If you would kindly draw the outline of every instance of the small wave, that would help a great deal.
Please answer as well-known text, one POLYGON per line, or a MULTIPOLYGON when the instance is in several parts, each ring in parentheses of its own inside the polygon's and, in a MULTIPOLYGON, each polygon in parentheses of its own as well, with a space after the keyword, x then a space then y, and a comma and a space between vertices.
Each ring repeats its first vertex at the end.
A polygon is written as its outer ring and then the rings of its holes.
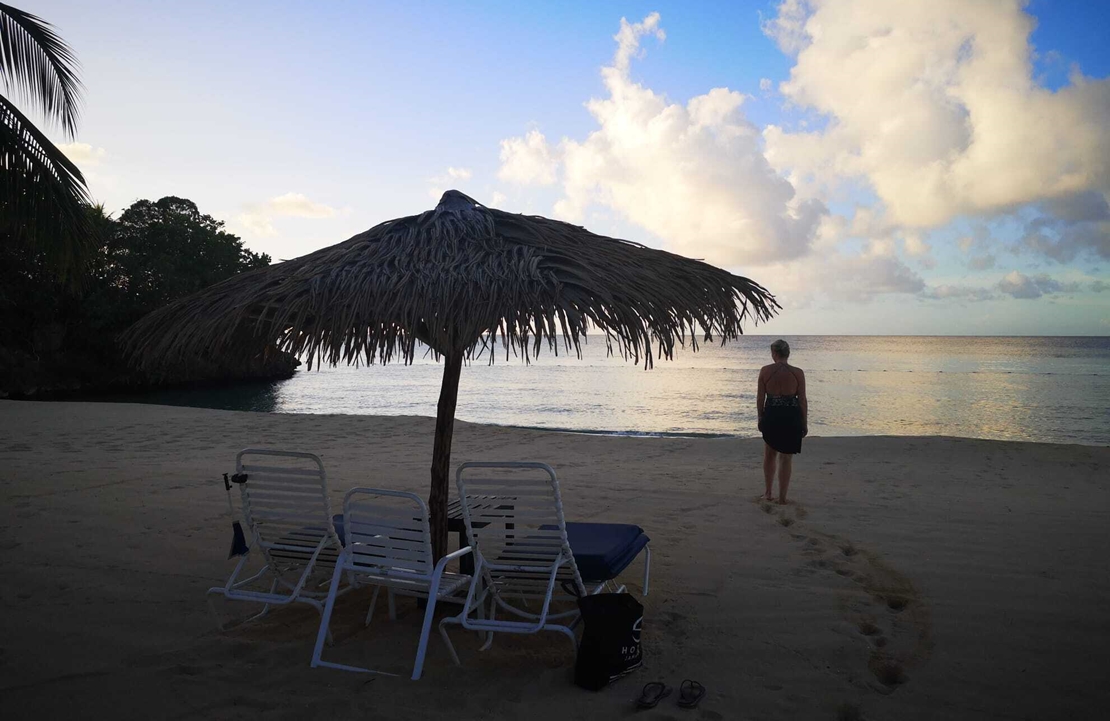
POLYGON ((500 427, 563 433, 620 437, 651 438, 687 438, 691 439, 718 438, 740 438, 757 437, 753 435, 722 433, 700 432, 633 431, 629 430, 619 431, 615 430, 568 428, 549 426, 517 425, 512 424, 486 424, 500 427))

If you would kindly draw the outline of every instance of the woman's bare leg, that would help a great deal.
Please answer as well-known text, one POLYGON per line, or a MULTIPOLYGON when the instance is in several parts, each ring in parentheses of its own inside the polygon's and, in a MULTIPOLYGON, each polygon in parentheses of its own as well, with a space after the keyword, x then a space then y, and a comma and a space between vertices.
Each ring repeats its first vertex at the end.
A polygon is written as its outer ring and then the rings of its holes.
POLYGON ((781 454, 781 461, 779 465, 779 502, 783 504, 787 503, 787 493, 791 477, 792 467, 792 454, 781 454))
POLYGON ((775 473, 777 452, 765 443, 765 450, 763 462, 763 467, 765 479, 765 491, 764 498, 767 500, 773 500, 773 484, 775 473))

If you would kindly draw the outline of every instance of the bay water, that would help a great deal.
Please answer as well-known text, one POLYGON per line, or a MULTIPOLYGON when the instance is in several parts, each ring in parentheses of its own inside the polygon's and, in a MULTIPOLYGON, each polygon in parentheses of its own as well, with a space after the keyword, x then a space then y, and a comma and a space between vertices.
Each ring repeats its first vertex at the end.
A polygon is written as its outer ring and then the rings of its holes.
MULTIPOLYGON (((1110 446, 1110 337, 1058 337, 786 336, 792 350, 790 362, 804 369, 807 379, 811 436, 880 435, 947 436, 1110 446)), ((502 351, 490 365, 488 355, 463 367, 456 417, 466 421, 557 430, 622 434, 756 436, 756 380, 760 367, 769 362, 772 336, 750 335, 726 345, 700 344, 698 352, 677 349, 673 360, 657 360, 652 369, 607 354, 603 337, 590 336, 580 358, 562 351, 556 356, 546 349, 528 363, 502 351)), ((198 390, 168 390, 115 399, 272 412, 320 414, 435 415, 443 365, 427 355, 410 364, 312 369, 302 367, 291 380, 198 390)))

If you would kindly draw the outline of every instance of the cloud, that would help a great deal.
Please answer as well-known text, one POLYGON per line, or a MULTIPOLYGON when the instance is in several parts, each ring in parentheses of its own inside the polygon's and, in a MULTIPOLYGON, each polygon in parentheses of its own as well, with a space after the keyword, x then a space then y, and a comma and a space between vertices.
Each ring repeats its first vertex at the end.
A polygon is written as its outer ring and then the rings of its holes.
POLYGON ((921 295, 926 298, 941 300, 950 300, 983 301, 995 299, 997 295, 992 289, 978 286, 956 284, 954 285, 944 284, 925 289, 921 295))
POLYGON ((449 185, 456 181, 469 181, 473 176, 473 172, 470 168, 449 166, 445 171, 429 179, 430 183, 441 185, 449 185))
POLYGON ((107 154, 104 148, 95 148, 91 145, 86 143, 61 144, 57 146, 71 161, 80 167, 97 165, 107 154))
POLYGON ((1045 295, 1078 291, 1081 286, 1077 283, 1063 283, 1045 274, 1040 274, 1031 277, 1017 271, 1013 271, 1004 277, 996 286, 998 290, 1018 299, 1035 299, 1045 295))
POLYGON ((1101 280, 1094 280, 1090 285, 1090 289, 1092 292, 1099 293, 1103 292, 1105 290, 1110 289, 1110 284, 1107 283, 1101 280))
POLYGON ((491 205, 500 208, 504 204, 508 197, 505 194, 498 191, 493 191, 491 198, 491 205))
POLYGON ((518 137, 503 139, 500 143, 500 158, 501 164, 497 175, 500 180, 520 185, 553 185, 556 181, 558 162, 554 151, 548 144, 544 135, 534 128, 522 138, 518 137))
POLYGON ((522 185, 554 183, 561 174, 562 197, 555 205, 556 216, 580 223, 591 207, 602 206, 657 236, 678 252, 730 267, 742 263, 771 263, 807 254, 826 206, 818 200, 798 198, 791 183, 774 171, 763 155, 761 133, 740 111, 745 95, 727 88, 715 88, 678 105, 630 78, 630 60, 641 55, 640 41, 644 36, 664 37, 656 12, 635 24, 622 19, 613 62, 600 70, 608 97, 590 100, 585 106, 599 126, 584 139, 565 139, 554 149, 537 129, 525 137, 503 140, 499 178, 522 185))
POLYGON ((1027 223, 1019 243, 1020 248, 1046 257, 1059 263, 1068 263, 1082 256, 1110 258, 1110 207, 1102 194, 1088 192, 1062 198, 1042 205, 1044 213, 1027 223))
POLYGON ((850 227, 845 217, 828 215, 822 218, 814 242, 814 252, 803 258, 766 267, 760 274, 786 306, 796 308, 810 306, 829 300, 863 303, 884 295, 917 294, 926 288, 922 277, 898 258, 894 241, 889 238, 877 238, 869 241, 860 252, 850 252, 838 246, 850 227))
POLYGON ((769 20, 762 20, 761 25, 763 32, 774 40, 785 53, 792 55, 797 53, 805 47, 807 40, 806 20, 810 10, 810 3, 806 0, 783 0, 778 6, 776 16, 769 20))
POLYGON ((772 88, 772 81, 767 78, 761 78, 759 82, 759 87, 761 91, 765 92, 769 92, 772 88))
POLYGON ((274 217, 293 217, 319 219, 334 217, 338 212, 335 208, 311 200, 301 193, 290 192, 283 195, 276 196, 260 204, 247 204, 245 212, 238 215, 236 219, 240 225, 254 235, 266 237, 277 234, 272 222, 274 217))
POLYGON ((957 0, 785 0, 763 30, 797 61, 779 91, 796 107, 815 111, 829 120, 823 130, 808 132, 772 125, 764 131, 769 161, 796 182, 827 188, 860 178, 873 190, 895 224, 910 227, 937 227, 961 215, 1001 213, 1029 203, 1049 203, 1110 189, 1110 79, 1094 80, 1074 71, 1069 83, 1056 91, 1043 87, 1033 78, 1030 34, 1035 24, 1021 0, 995 0, 975 3, 957 0))
POLYGON ((973 256, 968 261, 968 267, 973 270, 987 270, 992 268, 995 266, 996 260, 995 256, 991 254, 985 254, 987 255, 973 256))
POLYGON ((329 218, 336 215, 336 209, 326 205, 312 201, 302 194, 290 192, 270 199, 263 206, 267 212, 273 215, 291 217, 316 218, 329 218))
POLYGON ((919 233, 908 233, 904 238, 904 246, 906 253, 912 257, 921 257, 928 256, 931 252, 931 247, 919 233))
MULTIPOLYGON (((1052 295, 1077 292, 1083 290, 1083 284, 1076 282, 1062 282, 1046 274, 1040 274, 1029 276, 1017 271, 1013 271, 991 286, 980 286, 960 284, 932 286, 922 291, 921 297, 940 300, 958 300, 981 301, 998 299, 1000 293, 1018 299, 1034 299, 1052 295)), ((1091 291, 1098 292, 1110 286, 1097 280, 1088 285, 1091 291)))
POLYGON ((449 166, 446 170, 439 174, 428 179, 429 184, 428 193, 429 197, 438 202, 446 190, 452 188, 457 188, 473 178, 473 172, 470 168, 449 166))

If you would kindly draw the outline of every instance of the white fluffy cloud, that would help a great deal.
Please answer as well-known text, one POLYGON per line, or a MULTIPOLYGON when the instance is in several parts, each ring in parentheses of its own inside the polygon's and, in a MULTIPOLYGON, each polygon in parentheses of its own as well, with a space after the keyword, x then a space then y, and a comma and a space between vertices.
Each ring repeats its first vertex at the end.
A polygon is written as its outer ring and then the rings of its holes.
POLYGON ((552 184, 561 175, 562 197, 555 206, 556 213, 567 220, 581 221, 591 206, 605 206, 629 221, 657 235, 677 251, 723 265, 773 262, 806 255, 826 208, 819 200, 799 200, 791 183, 776 172, 763 156, 761 132, 742 115, 743 94, 720 87, 691 99, 684 107, 630 79, 630 60, 642 53, 640 42, 644 36, 664 37, 657 12, 635 24, 622 19, 613 62, 600 71, 609 97, 591 100, 585 105, 600 127, 582 140, 565 139, 554 149, 539 130, 502 141, 500 179, 518 184, 552 184))
POLYGON ((1063 283, 1045 274, 1039 274, 1031 277, 1017 271, 1013 271, 1005 276, 997 285, 998 290, 1019 299, 1035 299, 1048 294, 1075 292, 1080 290, 1080 285, 1076 283, 1063 283))
POLYGON ((763 29, 797 60, 780 91, 796 106, 813 109, 828 118, 828 125, 820 131, 795 132, 773 125, 764 130, 770 162, 795 180, 830 186, 849 178, 865 179, 897 224, 915 227, 938 226, 960 215, 1000 212, 1025 204, 1110 190, 1110 79, 1092 80, 1074 71, 1069 84, 1053 92, 1033 79, 1030 35, 1035 23, 1018 0, 786 0, 763 29))
POLYGON ((860 251, 843 248, 845 234, 852 232, 852 226, 844 216, 826 215, 821 220, 813 244, 813 251, 805 257, 769 266, 760 271, 760 278, 766 277, 787 310, 810 306, 828 299, 835 301, 866 302, 880 295, 895 294, 913 295, 923 292, 926 287, 925 280, 898 257, 896 241, 890 237, 876 237, 867 242, 860 251))
POLYGON ((461 185, 472 179, 473 173, 470 168, 449 166, 445 171, 435 176, 428 179, 429 184, 428 193, 429 197, 438 202, 447 189, 456 189, 461 185))
POLYGON ((97 165, 106 156, 106 152, 104 148, 96 148, 89 144, 76 142, 68 144, 61 144, 57 146, 68 158, 79 167, 97 165))
POLYGON ((553 185, 556 181, 558 161, 553 150, 542 133, 533 128, 524 136, 505 139, 500 142, 500 166, 497 177, 503 181, 520 185, 553 185))
POLYGON ((256 236, 272 236, 277 234, 272 222, 274 217, 327 218, 334 217, 338 212, 335 208, 311 200, 301 193, 291 192, 272 198, 262 203, 247 206, 246 211, 237 217, 238 224, 256 236))

